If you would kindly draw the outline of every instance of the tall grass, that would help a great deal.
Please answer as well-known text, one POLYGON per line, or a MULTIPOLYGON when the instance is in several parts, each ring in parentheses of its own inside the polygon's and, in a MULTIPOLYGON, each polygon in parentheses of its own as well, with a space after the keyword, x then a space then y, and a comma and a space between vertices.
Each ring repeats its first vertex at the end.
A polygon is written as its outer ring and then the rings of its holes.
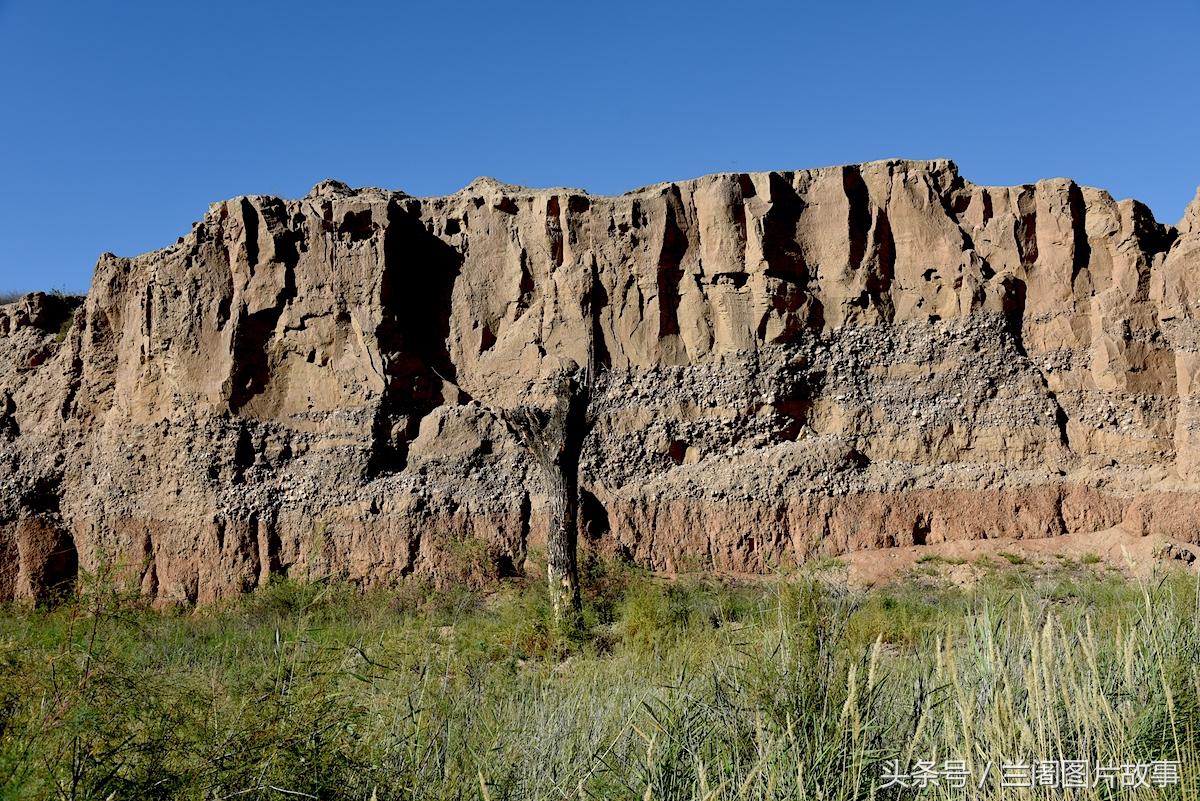
MULTIPOLYGON (((808 574, 756 584, 660 580, 611 567, 592 572, 588 602, 589 637, 567 641, 556 636, 541 584, 514 584, 491 594, 433 591, 416 584, 365 594, 334 584, 280 584, 217 608, 156 612, 102 584, 85 587, 56 610, 6 609, 0 617, 0 797, 7 799, 679 799, 857 799, 913 797, 913 790, 879 789, 887 761, 962 759, 977 776, 1008 761, 1083 759, 1116 763, 1179 760, 1181 782, 1154 797, 1197 798, 1200 645, 1194 581, 1175 577, 1140 586, 1085 575, 1045 582, 996 580, 969 591, 906 586, 856 596, 808 574)), ((1014 798, 991 779, 980 788, 929 787, 922 798, 1014 798)), ((1073 798, 1108 798, 1118 794, 1103 787, 1080 790, 1073 798)))

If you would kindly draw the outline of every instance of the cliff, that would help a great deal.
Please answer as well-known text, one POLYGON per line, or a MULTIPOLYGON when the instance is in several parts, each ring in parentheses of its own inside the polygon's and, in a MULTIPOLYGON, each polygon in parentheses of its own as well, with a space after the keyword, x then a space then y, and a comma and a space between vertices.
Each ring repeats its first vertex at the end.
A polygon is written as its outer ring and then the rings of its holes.
POLYGON ((1061 179, 1014 187, 973 186, 948 162, 887 162, 803 171, 716 175, 603 198, 572 189, 533 190, 480 179, 452 196, 429 199, 323 181, 301 200, 246 196, 216 204, 176 245, 134 258, 102 257, 82 307, 40 295, 0 309, 0 598, 35 597, 81 570, 114 561, 162 601, 204 601, 247 590, 275 575, 341 575, 372 583, 411 574, 444 578, 457 552, 473 548, 497 575, 519 572, 544 535, 537 477, 496 412, 540 396, 543 378, 559 365, 597 360, 602 367, 586 451, 583 535, 594 547, 660 570, 764 571, 823 555, 961 539, 1049 537, 1112 528, 1197 543, 1200 482, 1200 195, 1177 228, 1157 223, 1145 206, 1061 179))

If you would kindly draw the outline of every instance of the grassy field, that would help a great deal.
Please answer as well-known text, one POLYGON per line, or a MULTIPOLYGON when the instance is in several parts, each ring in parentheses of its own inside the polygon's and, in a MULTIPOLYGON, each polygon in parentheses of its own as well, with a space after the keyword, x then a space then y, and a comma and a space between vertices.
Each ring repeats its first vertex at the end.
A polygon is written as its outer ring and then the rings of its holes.
POLYGON ((1095 565, 1072 563, 1041 571, 1004 563, 971 589, 938 585, 936 564, 926 563, 917 577, 887 589, 855 594, 843 589, 836 564, 750 584, 701 579, 660 580, 620 566, 592 564, 586 577, 588 634, 569 638, 555 635, 541 584, 514 582, 492 592, 436 591, 414 582, 364 595, 345 585, 282 583, 221 607, 160 613, 93 581, 55 610, 4 609, 0 615, 0 797, 7 799, 541 799, 1198 798, 1200 654, 1195 577, 1173 576, 1147 584, 1130 584, 1095 565), (1179 762, 1179 783, 1159 789, 1015 790, 999 786, 1001 763, 1060 759, 1108 763, 1179 762), (962 760, 969 787, 881 788, 889 759, 907 772, 919 760, 962 760))

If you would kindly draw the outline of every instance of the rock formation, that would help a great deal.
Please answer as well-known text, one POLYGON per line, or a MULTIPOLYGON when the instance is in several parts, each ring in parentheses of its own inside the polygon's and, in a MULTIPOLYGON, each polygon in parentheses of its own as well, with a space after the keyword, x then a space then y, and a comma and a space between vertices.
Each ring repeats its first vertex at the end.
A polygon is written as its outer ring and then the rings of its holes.
POLYGON ((103 255, 83 306, 36 294, 0 311, 0 599, 38 596, 81 571, 117 564, 162 601, 202 602, 253 588, 275 574, 381 582, 412 574, 443 578, 465 547, 498 575, 520 572, 544 538, 544 505, 530 461, 498 419, 498 411, 541 396, 547 376, 566 363, 586 364, 591 346, 601 366, 584 460, 583 536, 593 547, 659 570, 765 571, 819 555, 999 536, 1038 538, 1112 528, 1197 542, 1200 481, 1200 196, 1177 228, 1157 223, 1146 206, 1063 180, 1001 188, 972 185, 948 162, 892 161, 805 171, 715 175, 604 198, 573 189, 532 190, 480 179, 449 197, 423 198, 323 181, 301 200, 246 196, 219 203, 175 245, 133 259, 103 255))

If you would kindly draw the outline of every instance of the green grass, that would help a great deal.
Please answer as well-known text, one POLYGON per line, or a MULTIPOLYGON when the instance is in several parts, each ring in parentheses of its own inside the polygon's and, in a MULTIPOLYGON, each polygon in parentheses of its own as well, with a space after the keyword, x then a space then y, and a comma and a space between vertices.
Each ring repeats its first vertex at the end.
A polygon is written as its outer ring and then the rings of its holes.
MULTIPOLYGON (((566 640, 555 633, 541 582, 512 582, 495 591, 436 590, 415 581, 363 594, 346 585, 280 582, 246 597, 204 609, 155 611, 97 581, 54 610, 11 607, 0 611, 0 798, 9 799, 664 799, 856 799, 913 797, 876 789, 885 760, 965 759, 978 771, 984 763, 1023 759, 1181 760, 1183 784, 1156 797, 1197 798, 1200 653, 1195 579, 1178 576, 1141 586, 1084 572, 1041 579, 995 573, 976 588, 929 588, 910 583, 856 595, 808 572, 758 583, 657 579, 627 567, 590 562, 585 574, 587 635, 566 640)), ((1013 798, 993 782, 970 798, 1013 798)), ((937 788, 921 798, 963 797, 937 788)), ((1090 789, 1072 798, 1110 797, 1090 789)))
POLYGON ((948 565, 955 566, 967 564, 967 560, 962 558, 953 557, 949 557, 938 554, 927 553, 920 556, 916 561, 917 564, 924 565, 948 565))

